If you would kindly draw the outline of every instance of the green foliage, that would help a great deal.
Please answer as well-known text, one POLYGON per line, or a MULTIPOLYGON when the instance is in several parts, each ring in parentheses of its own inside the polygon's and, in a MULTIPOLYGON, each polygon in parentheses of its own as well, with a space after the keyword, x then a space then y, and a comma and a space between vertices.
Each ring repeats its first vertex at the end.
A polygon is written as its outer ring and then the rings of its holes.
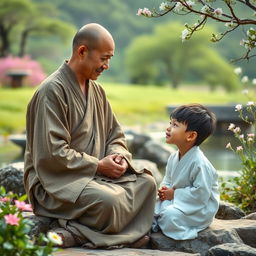
POLYGON ((247 134, 242 134, 240 127, 235 127, 234 123, 229 125, 229 130, 233 132, 240 144, 240 146, 236 146, 235 150, 229 142, 226 147, 231 150, 237 154, 241 161, 242 165, 241 176, 229 179, 228 183, 224 182, 222 185, 222 189, 221 198, 229 201, 236 204, 247 213, 254 212, 256 211, 256 103, 250 100, 244 108, 240 103, 236 107, 236 111, 238 111, 241 119, 245 122, 249 123, 252 128, 252 132, 247 134), (229 181, 233 185, 229 186, 229 181))
POLYGON ((75 31, 74 27, 70 24, 64 22, 54 17, 54 13, 57 14, 57 9, 54 9, 52 6, 40 3, 36 4, 31 0, 2 0, 0 3, 0 24, 1 28, 0 39, 0 56, 4 57, 8 55, 15 55, 24 56, 28 39, 32 35, 50 35, 59 36, 62 40, 65 39, 65 40, 70 39, 73 35, 75 31), (16 53, 14 50, 15 48, 18 49, 16 53))
POLYGON ((206 29, 195 36, 188 42, 182 43, 179 37, 182 26, 181 24, 170 23, 161 26, 157 26, 152 34, 141 36, 135 39, 127 50, 126 54, 127 58, 127 65, 129 69, 132 82, 137 83, 164 83, 161 80, 163 77, 171 82, 175 89, 182 81, 191 74, 195 74, 209 83, 212 89, 218 86, 224 87, 226 90, 230 91, 239 87, 238 79, 233 72, 233 67, 224 60, 215 50, 208 48, 208 37, 212 30, 213 29, 206 29))
MULTIPOLYGON (((38 238, 31 239, 29 235, 28 235, 33 224, 34 223, 27 218, 24 218, 23 211, 31 210, 31 206, 25 203, 26 195, 19 197, 16 194, 10 193, 7 194, 4 188, 0 186, 0 255, 3 256, 51 256, 53 252, 58 250, 52 246, 58 241, 53 240, 50 236, 46 237, 41 233, 38 238)), ((54 234, 59 240, 61 244, 61 239, 54 234)))

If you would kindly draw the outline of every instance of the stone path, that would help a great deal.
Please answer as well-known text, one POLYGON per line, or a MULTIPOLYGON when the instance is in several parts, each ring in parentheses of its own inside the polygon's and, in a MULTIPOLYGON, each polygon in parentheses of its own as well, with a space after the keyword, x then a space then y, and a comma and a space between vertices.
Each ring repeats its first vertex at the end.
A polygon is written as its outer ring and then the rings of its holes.
POLYGON ((60 251, 56 252, 52 255, 57 256, 121 256, 119 255, 126 256, 189 256, 193 255, 196 256, 200 254, 193 254, 181 252, 172 252, 156 250, 144 249, 133 249, 127 248, 111 250, 100 250, 98 249, 96 250, 80 248, 70 248, 60 251))

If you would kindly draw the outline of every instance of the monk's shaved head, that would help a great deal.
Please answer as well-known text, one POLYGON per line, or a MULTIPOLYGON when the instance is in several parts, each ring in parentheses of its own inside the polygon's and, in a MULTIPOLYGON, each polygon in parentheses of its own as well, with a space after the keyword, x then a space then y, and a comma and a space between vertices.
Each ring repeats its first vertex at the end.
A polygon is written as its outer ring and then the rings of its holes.
POLYGON ((77 32, 73 39, 73 52, 81 45, 86 45, 89 49, 93 49, 97 48, 100 41, 103 40, 112 40, 113 42, 113 39, 110 33, 104 27, 100 25, 95 23, 91 23, 84 26, 77 32))

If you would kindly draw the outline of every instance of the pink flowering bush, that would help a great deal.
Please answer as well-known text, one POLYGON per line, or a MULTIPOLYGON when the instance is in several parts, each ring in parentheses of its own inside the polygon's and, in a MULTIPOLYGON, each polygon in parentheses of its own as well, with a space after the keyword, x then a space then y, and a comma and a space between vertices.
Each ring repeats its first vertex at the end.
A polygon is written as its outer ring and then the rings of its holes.
POLYGON ((36 61, 27 56, 21 58, 19 57, 18 57, 9 56, 4 58, 0 58, 0 84, 2 85, 6 85, 10 84, 10 77, 6 74, 9 72, 18 71, 22 71, 27 73, 28 74, 25 78, 24 81, 24 85, 31 86, 37 86, 46 76, 42 69, 41 65, 36 61))
MULTIPOLYGON (((226 147, 226 148, 231 150, 237 154, 241 161, 242 165, 241 175, 239 177, 231 178, 230 180, 235 186, 228 187, 226 183, 222 184, 223 191, 221 196, 223 200, 227 200, 240 206, 244 211, 248 213, 252 212, 256 212, 256 103, 250 99, 249 94, 248 96, 250 100, 245 107, 240 104, 236 105, 235 109, 239 114, 240 118, 251 126, 251 132, 243 134, 240 128, 231 123, 228 128, 234 135, 237 139, 240 145, 234 148, 229 142, 226 147)), ((247 89, 244 93, 248 94, 247 89)))
POLYGON ((47 237, 42 234, 37 238, 31 239, 29 235, 30 228, 33 224, 33 222, 27 218, 24 218, 24 211, 32 211, 31 205, 24 202, 26 196, 19 197, 16 195, 11 193, 7 194, 4 188, 0 186, 0 255, 3 256, 50 256, 53 252, 57 250, 54 246, 54 244, 59 244, 60 246, 62 242, 60 237, 56 233, 50 232, 47 235, 47 237))

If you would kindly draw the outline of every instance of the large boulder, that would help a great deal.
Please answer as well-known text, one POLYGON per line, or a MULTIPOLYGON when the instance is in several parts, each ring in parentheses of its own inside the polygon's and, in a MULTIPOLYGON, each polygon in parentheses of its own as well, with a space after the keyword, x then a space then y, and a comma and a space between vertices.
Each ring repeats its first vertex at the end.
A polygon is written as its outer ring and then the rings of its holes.
POLYGON ((235 219, 239 219, 245 216, 245 213, 238 207, 234 205, 227 202, 221 201, 219 205, 219 208, 217 213, 215 217, 218 219, 223 219, 228 220, 235 219))
POLYGON ((125 131, 126 140, 128 145, 128 147, 131 153, 135 156, 136 156, 138 152, 143 146, 147 141, 151 140, 151 137, 149 135, 138 133, 134 131, 130 130, 126 130, 128 131, 125 131))
POLYGON ((152 171, 151 172, 157 183, 158 185, 162 180, 162 175, 157 166, 154 162, 148 160, 142 159, 133 159, 132 162, 133 167, 138 170, 144 169, 144 168, 150 171, 152 171))
POLYGON ((21 195, 25 194, 25 192, 23 180, 24 172, 23 174, 24 168, 24 163, 22 162, 18 162, 20 163, 14 163, 9 165, 5 167, 0 169, 0 186, 3 186, 6 190, 8 192, 12 191, 12 192, 16 194, 21 195))
POLYGON ((159 168, 164 168, 166 165, 170 154, 174 152, 174 148, 173 150, 172 148, 162 144, 162 143, 154 141, 155 140, 149 140, 139 149, 137 153, 136 158, 146 159, 156 163, 159 168))
POLYGON ((235 220, 224 220, 214 219, 214 220, 210 227, 200 232, 199 233, 197 239, 185 240, 186 241, 179 240, 179 241, 169 238, 165 236, 159 232, 151 234, 152 248, 155 249, 173 251, 180 251, 192 253, 200 253, 201 256, 206 256, 210 248, 214 246, 226 243, 234 243, 238 245, 244 246, 244 244, 252 247, 256 247, 256 222, 252 220, 243 219, 235 220))
POLYGON ((256 256, 256 249, 251 247, 247 245, 242 245, 234 243, 224 243, 226 244, 218 245, 217 245, 209 249, 207 256, 256 256))

